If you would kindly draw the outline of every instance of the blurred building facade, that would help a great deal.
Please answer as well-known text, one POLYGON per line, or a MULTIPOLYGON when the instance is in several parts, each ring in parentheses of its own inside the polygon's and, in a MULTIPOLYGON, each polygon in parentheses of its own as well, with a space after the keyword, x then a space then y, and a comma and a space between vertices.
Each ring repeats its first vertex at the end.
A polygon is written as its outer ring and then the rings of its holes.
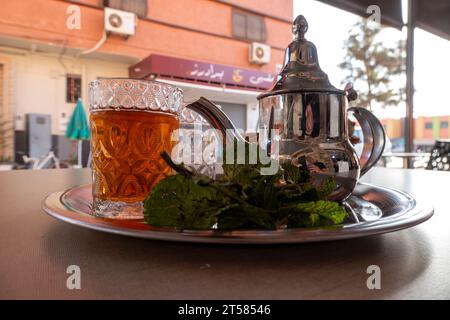
MULTIPOLYGON (((414 147, 417 149, 426 150, 431 148, 436 140, 441 139, 450 139, 450 133, 449 126, 450 120, 450 116, 421 116, 414 119, 414 147)), ((381 119, 387 135, 393 143, 393 147, 404 144, 404 118, 397 119, 391 118, 387 118, 385 119, 381 119)))
POLYGON ((86 109, 88 105, 87 88, 89 82, 100 77, 130 77, 149 78, 174 83, 184 90, 186 102, 193 101, 202 95, 218 103, 243 130, 250 131, 255 129, 258 115, 256 95, 270 87, 271 80, 283 62, 284 49, 291 40, 292 0, 125 0, 82 0, 74 1, 52 0, 5 0, 0 2, 0 75, 1 155, 3 159, 26 153, 27 137, 27 114, 34 113, 50 116, 51 122, 49 129, 52 139, 52 148, 64 159, 70 152, 71 145, 63 136, 70 115, 75 105, 76 99, 81 98, 86 109), (136 14, 137 20, 134 34, 127 37, 109 32, 104 43, 100 41, 105 32, 104 7, 112 8, 136 14), (167 66, 175 64, 184 66, 175 70, 167 66), (100 45, 97 49, 87 54, 82 52, 100 45), (204 76, 215 73, 216 77, 209 79, 204 76), (153 67, 157 61, 158 68, 153 67))

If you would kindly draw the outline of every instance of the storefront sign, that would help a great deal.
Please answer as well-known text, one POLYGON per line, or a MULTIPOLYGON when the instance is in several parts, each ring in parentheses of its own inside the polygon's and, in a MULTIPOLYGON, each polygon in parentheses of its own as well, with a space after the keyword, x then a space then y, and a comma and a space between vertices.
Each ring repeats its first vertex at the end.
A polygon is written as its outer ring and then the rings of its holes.
POLYGON ((147 78, 151 75, 155 75, 161 77, 168 77, 183 80, 204 82, 217 85, 223 85, 243 87, 261 90, 265 90, 270 89, 274 78, 273 74, 259 71, 228 66, 170 57, 158 55, 152 55, 130 68, 130 77, 135 78, 147 78))

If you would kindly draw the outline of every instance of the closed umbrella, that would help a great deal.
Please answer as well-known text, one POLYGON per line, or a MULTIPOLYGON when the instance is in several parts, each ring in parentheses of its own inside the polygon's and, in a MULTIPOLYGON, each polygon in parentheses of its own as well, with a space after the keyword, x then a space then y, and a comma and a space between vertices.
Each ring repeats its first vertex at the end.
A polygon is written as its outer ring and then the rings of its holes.
POLYGON ((68 138, 75 140, 78 140, 78 167, 82 168, 82 140, 88 140, 90 137, 90 133, 86 115, 81 99, 78 99, 77 103, 74 110, 67 128, 65 136, 68 138))

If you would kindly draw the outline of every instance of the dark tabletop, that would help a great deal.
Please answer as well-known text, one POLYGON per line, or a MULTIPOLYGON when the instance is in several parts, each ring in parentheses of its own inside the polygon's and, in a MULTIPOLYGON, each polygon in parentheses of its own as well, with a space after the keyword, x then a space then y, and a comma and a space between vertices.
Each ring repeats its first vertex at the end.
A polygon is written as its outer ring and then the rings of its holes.
POLYGON ((313 244, 257 246, 168 243, 130 238, 88 230, 58 221, 46 215, 41 208, 42 201, 47 194, 90 181, 90 171, 85 169, 35 170, 0 172, 0 298, 60 298, 67 299, 90 298, 229 299, 390 298, 450 298, 450 194, 449 189, 450 173, 418 170, 383 169, 378 167, 365 175, 364 181, 406 190, 433 203, 436 213, 429 221, 410 229, 388 234, 357 239, 313 244), (81 269, 81 290, 68 290, 66 286, 67 275, 66 268, 70 265, 78 265, 81 269), (367 267, 371 265, 378 265, 381 269, 381 290, 368 290, 366 283, 368 276, 367 267))

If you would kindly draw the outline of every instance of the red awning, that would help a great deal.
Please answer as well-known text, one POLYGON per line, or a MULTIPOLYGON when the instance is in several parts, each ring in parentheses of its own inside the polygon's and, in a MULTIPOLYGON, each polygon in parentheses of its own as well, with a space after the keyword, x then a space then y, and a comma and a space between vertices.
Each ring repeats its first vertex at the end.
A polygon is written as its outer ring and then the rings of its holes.
POLYGON ((224 86, 239 89, 239 88, 263 91, 270 89, 274 78, 274 74, 254 70, 204 62, 153 54, 129 68, 129 74, 131 78, 143 79, 156 77, 192 82, 215 86, 224 86))

